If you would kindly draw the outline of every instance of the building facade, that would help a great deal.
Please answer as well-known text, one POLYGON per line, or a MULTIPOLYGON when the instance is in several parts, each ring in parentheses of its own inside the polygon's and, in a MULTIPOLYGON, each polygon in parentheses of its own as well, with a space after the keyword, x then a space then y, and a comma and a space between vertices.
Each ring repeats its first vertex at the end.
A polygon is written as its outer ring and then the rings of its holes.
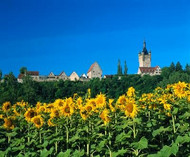
POLYGON ((139 51, 138 57, 139 63, 138 74, 143 75, 152 75, 150 76, 156 75, 160 75, 161 73, 161 68, 159 66, 153 67, 151 67, 151 51, 148 52, 146 47, 146 43, 144 40, 143 45, 143 49, 140 53, 139 51))
POLYGON ((87 77, 90 79, 95 78, 100 78, 101 80, 102 76, 102 70, 97 62, 96 62, 92 64, 89 69, 87 73, 87 77))
POLYGON ((76 81, 79 80, 79 77, 77 73, 75 72, 74 72, 70 75, 69 79, 72 81, 76 81))
POLYGON ((140 51, 138 57, 139 59, 139 67, 151 67, 151 51, 148 52, 146 48, 146 42, 144 41, 143 45, 143 49, 141 53, 140 51))

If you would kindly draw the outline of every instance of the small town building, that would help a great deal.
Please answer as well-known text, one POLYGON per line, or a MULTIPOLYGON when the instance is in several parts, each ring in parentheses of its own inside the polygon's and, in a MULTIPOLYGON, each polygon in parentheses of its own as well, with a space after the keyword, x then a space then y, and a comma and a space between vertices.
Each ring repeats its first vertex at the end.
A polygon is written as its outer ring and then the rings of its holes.
POLYGON ((58 76, 56 75, 52 72, 50 72, 50 74, 48 76, 48 80, 46 81, 57 81, 58 80, 58 76))
POLYGON ((35 81, 39 81, 39 72, 37 71, 28 71, 24 74, 19 74, 19 75, 17 79, 18 82, 22 83, 23 81, 23 77, 27 75, 28 75, 35 81))
POLYGON ((140 51, 138 55, 139 63, 138 74, 142 75, 140 76, 147 75, 152 75, 150 76, 156 75, 160 75, 161 73, 161 68, 159 66, 153 67, 151 67, 151 51, 148 52, 146 46, 146 42, 144 41, 143 45, 143 49, 141 53, 140 51))
POLYGON ((60 79, 64 80, 68 80, 68 77, 64 71, 62 71, 58 77, 60 79))
POLYGON ((102 76, 102 70, 97 62, 96 62, 92 64, 89 69, 87 73, 87 77, 91 79, 94 78, 100 78, 101 80, 102 76))
POLYGON ((152 75, 150 76, 156 75, 160 75, 161 73, 161 68, 158 66, 154 67, 139 67, 139 69, 138 74, 145 75, 152 75))
POLYGON ((70 80, 73 81, 79 80, 79 77, 77 73, 75 72, 73 72, 69 77, 70 80))

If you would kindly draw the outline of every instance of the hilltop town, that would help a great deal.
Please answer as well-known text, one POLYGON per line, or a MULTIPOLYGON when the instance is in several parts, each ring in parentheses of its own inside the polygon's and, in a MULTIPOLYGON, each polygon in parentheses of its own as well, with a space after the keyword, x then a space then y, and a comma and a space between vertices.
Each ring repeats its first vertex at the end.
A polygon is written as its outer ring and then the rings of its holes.
MULTIPOLYGON (((28 75, 35 81, 41 82, 46 81, 54 81, 63 80, 78 81, 76 80, 84 81, 88 81, 91 79, 95 78, 99 78, 101 79, 103 77, 102 74, 103 73, 101 68, 99 64, 96 62, 94 62, 90 67, 86 74, 84 73, 80 76, 74 71, 72 72, 70 76, 67 76, 65 72, 63 71, 58 75, 56 75, 52 72, 49 73, 49 75, 40 75, 39 71, 27 71, 24 73, 20 73, 17 79, 18 82, 22 83, 23 81, 23 77, 27 75, 28 75)), ((160 75, 161 73, 161 69, 159 66, 153 67, 151 67, 151 51, 148 52, 147 48, 146 47, 146 43, 144 40, 143 44, 143 48, 142 51, 139 52, 138 57, 139 62, 139 66, 137 74, 142 75, 140 76, 147 75, 152 75, 150 76, 156 75, 160 75)), ((104 78, 106 78, 114 75, 104 75, 104 78)))

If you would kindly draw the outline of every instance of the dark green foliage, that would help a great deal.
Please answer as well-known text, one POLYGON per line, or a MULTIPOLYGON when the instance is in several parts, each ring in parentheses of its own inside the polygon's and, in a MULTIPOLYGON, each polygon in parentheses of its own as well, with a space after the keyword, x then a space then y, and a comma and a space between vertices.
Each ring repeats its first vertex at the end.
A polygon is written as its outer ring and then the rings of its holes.
POLYGON ((122 75, 122 69, 121 65, 120 60, 118 60, 118 64, 117 73, 118 76, 122 75))
POLYGON ((27 70, 27 68, 25 67, 21 67, 20 70, 20 74, 26 74, 27 70))
MULTIPOLYGON (((27 75, 23 78, 23 83, 18 83, 12 72, 4 77, 4 81, 0 85, 0 104, 6 101, 10 101, 12 103, 23 100, 27 101, 31 104, 34 104, 39 101, 42 102, 52 102, 56 99, 59 98, 72 97, 76 93, 81 96, 84 96, 88 88, 92 89, 91 90, 91 96, 94 97, 101 92, 105 94, 110 98, 117 98, 121 95, 125 93, 129 87, 134 87, 139 94, 152 92, 155 88, 159 86, 164 87, 168 84, 175 83, 181 81, 190 82, 190 66, 187 64, 184 70, 179 70, 182 68, 176 68, 177 66, 180 67, 180 63, 178 63, 175 67, 174 63, 171 63, 170 67, 166 67, 162 68, 162 72, 160 76, 153 76, 145 75, 142 77, 136 74, 120 75, 116 75, 111 78, 101 79, 96 78, 86 82, 78 81, 68 81, 70 80, 63 81, 63 80, 47 82, 37 82, 33 81, 31 77, 27 75), (174 69, 178 69, 177 71, 174 69)), ((120 66, 120 60, 119 63, 120 66)))
POLYGON ((185 71, 189 76, 190 74, 190 65, 188 64, 186 64, 185 71))
POLYGON ((178 63, 177 61, 176 67, 176 71, 181 71, 179 72, 183 71, 182 66, 179 61, 178 63))
POLYGON ((0 69, 0 82, 2 78, 2 71, 0 69))
POLYGON ((174 72, 176 69, 174 62, 171 63, 169 68, 170 72, 174 72))
POLYGON ((124 75, 127 75, 128 69, 128 68, 125 60, 124 65, 124 75))
POLYGON ((18 85, 17 80, 11 71, 9 74, 4 77, 4 82, 0 84, 0 93, 1 97, 0 98, 0 102, 1 104, 6 101, 8 101, 12 102, 12 103, 17 101, 18 92, 19 84, 18 85))

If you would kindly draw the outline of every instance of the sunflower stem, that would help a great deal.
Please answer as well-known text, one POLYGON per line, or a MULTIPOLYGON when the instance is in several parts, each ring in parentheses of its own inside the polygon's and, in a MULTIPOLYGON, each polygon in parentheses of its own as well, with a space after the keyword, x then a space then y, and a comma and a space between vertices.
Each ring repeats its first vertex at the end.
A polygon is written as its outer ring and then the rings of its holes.
POLYGON ((110 147, 107 145, 106 145, 109 151, 109 156, 112 157, 112 153, 110 147))
POLYGON ((41 131, 39 129, 39 135, 40 145, 42 142, 41 131))
POLYGON ((11 140, 11 136, 8 136, 8 142, 9 144, 11 140))
POLYGON ((150 111, 148 111, 148 119, 150 122, 150 111))
POLYGON ((89 133, 90 125, 90 121, 88 121, 89 123, 88 122, 87 135, 87 156, 89 157, 90 155, 90 144, 89 133))
POLYGON ((109 145, 111 145, 111 140, 110 139, 111 135, 110 126, 108 123, 108 133, 109 141, 109 145))
POLYGON ((30 136, 29 138, 30 131, 29 133, 30 130, 29 125, 28 123, 28 144, 30 141, 30 136))
POLYGON ((68 118, 65 120, 67 121, 67 125, 65 126, 66 128, 66 147, 68 150, 69 144, 69 133, 68 122, 68 118))
POLYGON ((117 123, 117 115, 115 111, 114 116, 115 116, 114 119, 116 125, 117 123))
POLYGON ((172 116, 172 120, 174 135, 176 133, 175 120, 173 114, 172 116))
MULTIPOLYGON (((55 145, 55 149, 57 155, 58 147, 58 142, 56 140, 55 145)), ((55 130, 56 128, 55 132, 56 130, 56 137, 57 135, 57 131, 58 133, 57 129, 58 129, 56 125, 55 130)))
POLYGON ((133 130, 134 140, 136 137, 136 127, 134 119, 133 120, 133 130))

